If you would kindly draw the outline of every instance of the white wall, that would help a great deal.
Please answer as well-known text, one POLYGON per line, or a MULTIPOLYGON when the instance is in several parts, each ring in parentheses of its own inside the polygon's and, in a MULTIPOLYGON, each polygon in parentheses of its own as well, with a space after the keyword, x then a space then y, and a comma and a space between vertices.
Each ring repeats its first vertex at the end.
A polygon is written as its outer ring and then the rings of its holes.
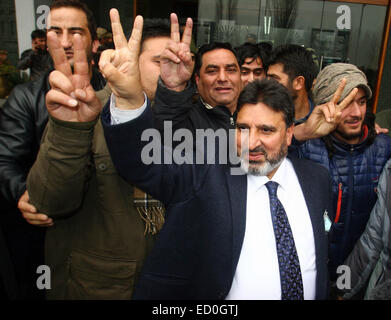
POLYGON ((16 23, 17 27, 18 47, 19 57, 23 51, 31 48, 31 39, 30 35, 32 31, 36 29, 35 23, 34 0, 15 0, 16 23))

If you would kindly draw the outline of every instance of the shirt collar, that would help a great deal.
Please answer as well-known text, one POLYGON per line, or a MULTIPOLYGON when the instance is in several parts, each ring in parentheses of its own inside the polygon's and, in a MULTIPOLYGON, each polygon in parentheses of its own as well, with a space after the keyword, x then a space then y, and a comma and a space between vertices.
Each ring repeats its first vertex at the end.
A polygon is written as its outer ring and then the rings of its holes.
POLYGON ((259 190, 262 187, 268 182, 270 181, 274 181, 278 183, 283 189, 287 189, 287 183, 288 183, 286 178, 287 174, 287 162, 287 158, 284 158, 284 159, 278 168, 271 180, 266 176, 257 176, 248 174, 248 177, 249 185, 255 187, 253 187, 255 191, 259 190))
POLYGON ((204 106, 208 109, 213 109, 213 107, 209 104, 204 101, 200 95, 200 99, 204 106))

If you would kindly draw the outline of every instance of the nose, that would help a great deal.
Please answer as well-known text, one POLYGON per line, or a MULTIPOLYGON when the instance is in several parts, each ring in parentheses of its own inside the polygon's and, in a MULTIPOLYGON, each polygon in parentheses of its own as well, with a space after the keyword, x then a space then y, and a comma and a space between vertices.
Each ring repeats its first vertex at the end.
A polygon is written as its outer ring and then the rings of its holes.
POLYGON ((218 80, 223 82, 227 80, 227 78, 225 70, 220 70, 220 72, 218 74, 218 80))
POLYGON ((64 48, 68 48, 72 47, 72 40, 70 34, 66 31, 62 33, 60 37, 61 46, 64 48))
POLYGON ((357 101, 352 101, 348 108, 349 115, 352 116, 357 116, 357 117, 361 116, 361 111, 360 106, 357 101))
POLYGON ((249 73, 248 81, 249 83, 254 81, 254 73, 252 72, 249 73))
POLYGON ((249 150, 253 150, 262 144, 259 136, 256 132, 255 130, 251 130, 250 128, 249 137, 249 150))

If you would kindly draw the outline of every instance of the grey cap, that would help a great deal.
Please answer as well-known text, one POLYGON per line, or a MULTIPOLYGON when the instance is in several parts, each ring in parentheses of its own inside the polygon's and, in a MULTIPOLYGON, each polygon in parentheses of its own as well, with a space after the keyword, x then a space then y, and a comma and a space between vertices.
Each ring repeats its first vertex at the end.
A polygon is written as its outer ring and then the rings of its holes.
POLYGON ((314 86, 312 91, 315 105, 324 104, 331 100, 341 81, 344 77, 346 80, 346 84, 340 99, 341 102, 354 88, 359 87, 364 90, 368 99, 372 98, 372 92, 368 84, 365 74, 354 65, 345 63, 334 63, 327 66, 319 72, 314 86))

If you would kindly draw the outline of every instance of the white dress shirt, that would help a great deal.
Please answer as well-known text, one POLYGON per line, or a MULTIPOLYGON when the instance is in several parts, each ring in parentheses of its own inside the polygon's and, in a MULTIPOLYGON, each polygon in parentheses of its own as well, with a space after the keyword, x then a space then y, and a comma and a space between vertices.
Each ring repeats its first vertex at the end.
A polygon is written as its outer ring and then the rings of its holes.
POLYGON ((114 94, 111 94, 110 101, 110 103, 111 125, 115 125, 127 122, 128 121, 135 119, 141 115, 143 113, 147 106, 147 97, 145 93, 144 94, 144 100, 145 98, 144 104, 137 109, 131 110, 123 110, 116 107, 116 103, 114 94))
MULTIPOLYGON (((230 291, 226 299, 231 300, 253 299, 266 300, 281 299, 281 292, 278 260, 273 225, 270 211, 269 194, 265 184, 270 180, 265 176, 259 176, 247 175, 248 186, 247 195, 246 230, 238 264, 230 291)), ((316 289, 316 274, 315 247, 312 225, 306 204, 297 176, 289 159, 285 159, 280 166, 271 180, 279 184, 277 195, 285 209, 291 227, 300 264, 304 293, 304 299, 315 299, 316 289)))

